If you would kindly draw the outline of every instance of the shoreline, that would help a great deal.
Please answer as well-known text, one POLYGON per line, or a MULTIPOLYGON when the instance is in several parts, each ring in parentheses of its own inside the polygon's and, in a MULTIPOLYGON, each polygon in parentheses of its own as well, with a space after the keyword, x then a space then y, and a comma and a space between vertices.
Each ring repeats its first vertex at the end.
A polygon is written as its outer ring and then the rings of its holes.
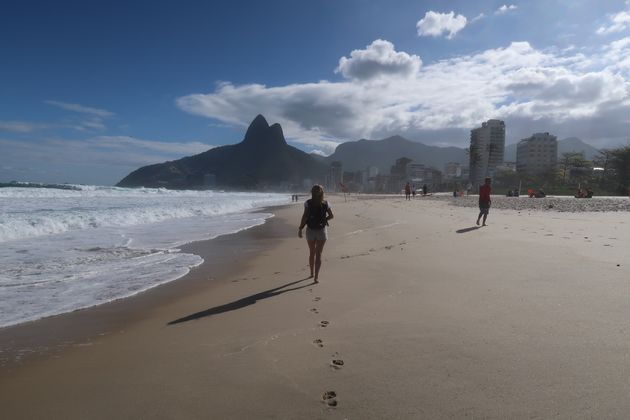
POLYGON ((12 370, 26 363, 55 356, 69 348, 85 345, 135 323, 144 318, 145 313, 175 299, 180 299, 192 295, 200 290, 217 287, 228 277, 237 274, 245 268, 235 263, 242 258, 252 258, 263 249, 255 243, 259 240, 283 229, 282 222, 275 217, 275 212, 291 205, 280 205, 258 209, 255 213, 271 213, 264 223, 213 238, 190 242, 177 247, 181 252, 200 256, 204 260, 201 264, 192 268, 188 273, 174 280, 155 286, 136 294, 89 307, 0 328, 0 374, 6 370, 12 370), (212 272, 210 277, 200 273, 212 272))

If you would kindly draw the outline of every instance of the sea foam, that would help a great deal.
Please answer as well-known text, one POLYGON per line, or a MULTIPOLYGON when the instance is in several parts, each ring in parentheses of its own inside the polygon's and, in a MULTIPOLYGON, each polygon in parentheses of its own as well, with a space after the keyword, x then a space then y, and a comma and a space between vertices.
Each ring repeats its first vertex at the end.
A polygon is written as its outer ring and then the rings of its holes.
POLYGON ((287 203, 288 195, 265 193, 228 193, 208 191, 174 191, 162 189, 130 189, 110 187, 80 186, 81 190, 66 190, 35 188, 0 188, 0 260, 4 263, 0 275, 0 327, 80 309, 132 295, 180 277, 203 261, 199 256, 180 252, 177 247, 185 243, 235 232, 263 223, 270 214, 252 212, 259 208, 287 203))

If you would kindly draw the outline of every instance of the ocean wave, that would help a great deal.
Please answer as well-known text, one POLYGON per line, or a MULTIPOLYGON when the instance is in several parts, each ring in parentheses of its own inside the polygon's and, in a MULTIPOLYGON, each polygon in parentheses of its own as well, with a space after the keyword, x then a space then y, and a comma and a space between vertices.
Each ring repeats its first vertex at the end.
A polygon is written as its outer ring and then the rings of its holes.
POLYGON ((237 213, 288 202, 288 197, 283 194, 249 193, 226 193, 210 191, 178 191, 145 188, 135 189, 112 187, 81 186, 82 190, 59 190, 39 188, 7 188, 0 190, 0 242, 57 234, 77 230, 93 229, 103 227, 120 227, 162 222, 174 219, 193 217, 207 217, 237 213))

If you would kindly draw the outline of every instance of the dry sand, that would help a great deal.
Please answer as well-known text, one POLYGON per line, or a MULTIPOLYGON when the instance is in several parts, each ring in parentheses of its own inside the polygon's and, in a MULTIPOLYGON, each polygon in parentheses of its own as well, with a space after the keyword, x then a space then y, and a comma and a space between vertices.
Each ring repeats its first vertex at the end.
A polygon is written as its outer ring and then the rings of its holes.
MULTIPOLYGON (((332 200, 334 214, 319 285, 313 285, 308 278, 306 244, 295 236, 301 205, 280 209, 266 225, 225 240, 221 258, 230 270, 219 270, 215 261, 206 263, 178 282, 99 310, 112 312, 125 307, 124 315, 98 326, 91 335, 79 328, 82 319, 98 318, 98 308, 18 327, 24 336, 50 325, 78 326, 82 340, 0 368, 0 406, 2 418, 82 419, 141 418, 222 419, 395 419, 442 418, 625 418, 630 416, 630 265, 630 224, 628 212, 564 213, 491 209, 487 228, 473 229, 477 210, 424 199, 352 199, 346 203, 340 197, 332 200), (335 408, 321 399, 326 391, 335 391, 335 408), (240 252, 238 240, 247 248, 240 252)), ((209 262, 218 242, 212 241, 192 245, 209 262)))

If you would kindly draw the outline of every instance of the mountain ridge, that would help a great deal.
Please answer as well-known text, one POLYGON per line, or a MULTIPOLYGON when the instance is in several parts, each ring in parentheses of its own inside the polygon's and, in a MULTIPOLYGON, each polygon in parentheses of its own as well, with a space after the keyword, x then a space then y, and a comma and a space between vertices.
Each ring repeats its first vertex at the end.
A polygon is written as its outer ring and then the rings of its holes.
MULTIPOLYGON (((389 173, 397 158, 406 157, 414 162, 441 170, 450 162, 469 164, 466 149, 453 146, 447 147, 431 146, 396 135, 379 140, 362 139, 341 143, 330 156, 309 154, 287 144, 281 125, 277 123, 270 125, 260 113, 252 120, 241 142, 236 144, 216 147, 199 154, 175 160, 142 167, 130 173, 116 185, 127 187, 163 187, 177 189, 216 187, 246 189, 261 189, 292 185, 301 185, 305 179, 322 183, 332 161, 341 161, 344 171, 358 171, 374 166, 382 173, 389 173)), ((583 151, 587 159, 592 159, 599 151, 577 137, 569 137, 558 141, 558 155, 571 151, 583 151)), ((516 161, 516 144, 506 145, 504 161, 516 161)))
POLYGON ((326 165, 316 160, 308 154, 286 143, 281 126, 276 123, 270 126, 260 113, 254 119, 248 128, 242 142, 235 144, 216 147, 199 154, 161 163, 141 167, 125 177, 116 185, 122 187, 162 187, 174 189, 200 189, 214 187, 242 189, 263 189, 293 185, 301 185, 304 179, 310 179, 321 182, 326 172, 326 165))
POLYGON ((389 173, 390 168, 398 158, 405 157, 412 159, 414 163, 420 163, 443 170, 445 164, 450 162, 467 163, 468 159, 465 149, 452 146, 446 147, 432 146, 410 140, 399 135, 395 135, 384 139, 378 140, 362 139, 343 143, 337 146, 334 153, 324 158, 326 162, 341 161, 343 165, 344 171, 352 171, 363 170, 370 166, 378 167, 380 172, 389 173))

